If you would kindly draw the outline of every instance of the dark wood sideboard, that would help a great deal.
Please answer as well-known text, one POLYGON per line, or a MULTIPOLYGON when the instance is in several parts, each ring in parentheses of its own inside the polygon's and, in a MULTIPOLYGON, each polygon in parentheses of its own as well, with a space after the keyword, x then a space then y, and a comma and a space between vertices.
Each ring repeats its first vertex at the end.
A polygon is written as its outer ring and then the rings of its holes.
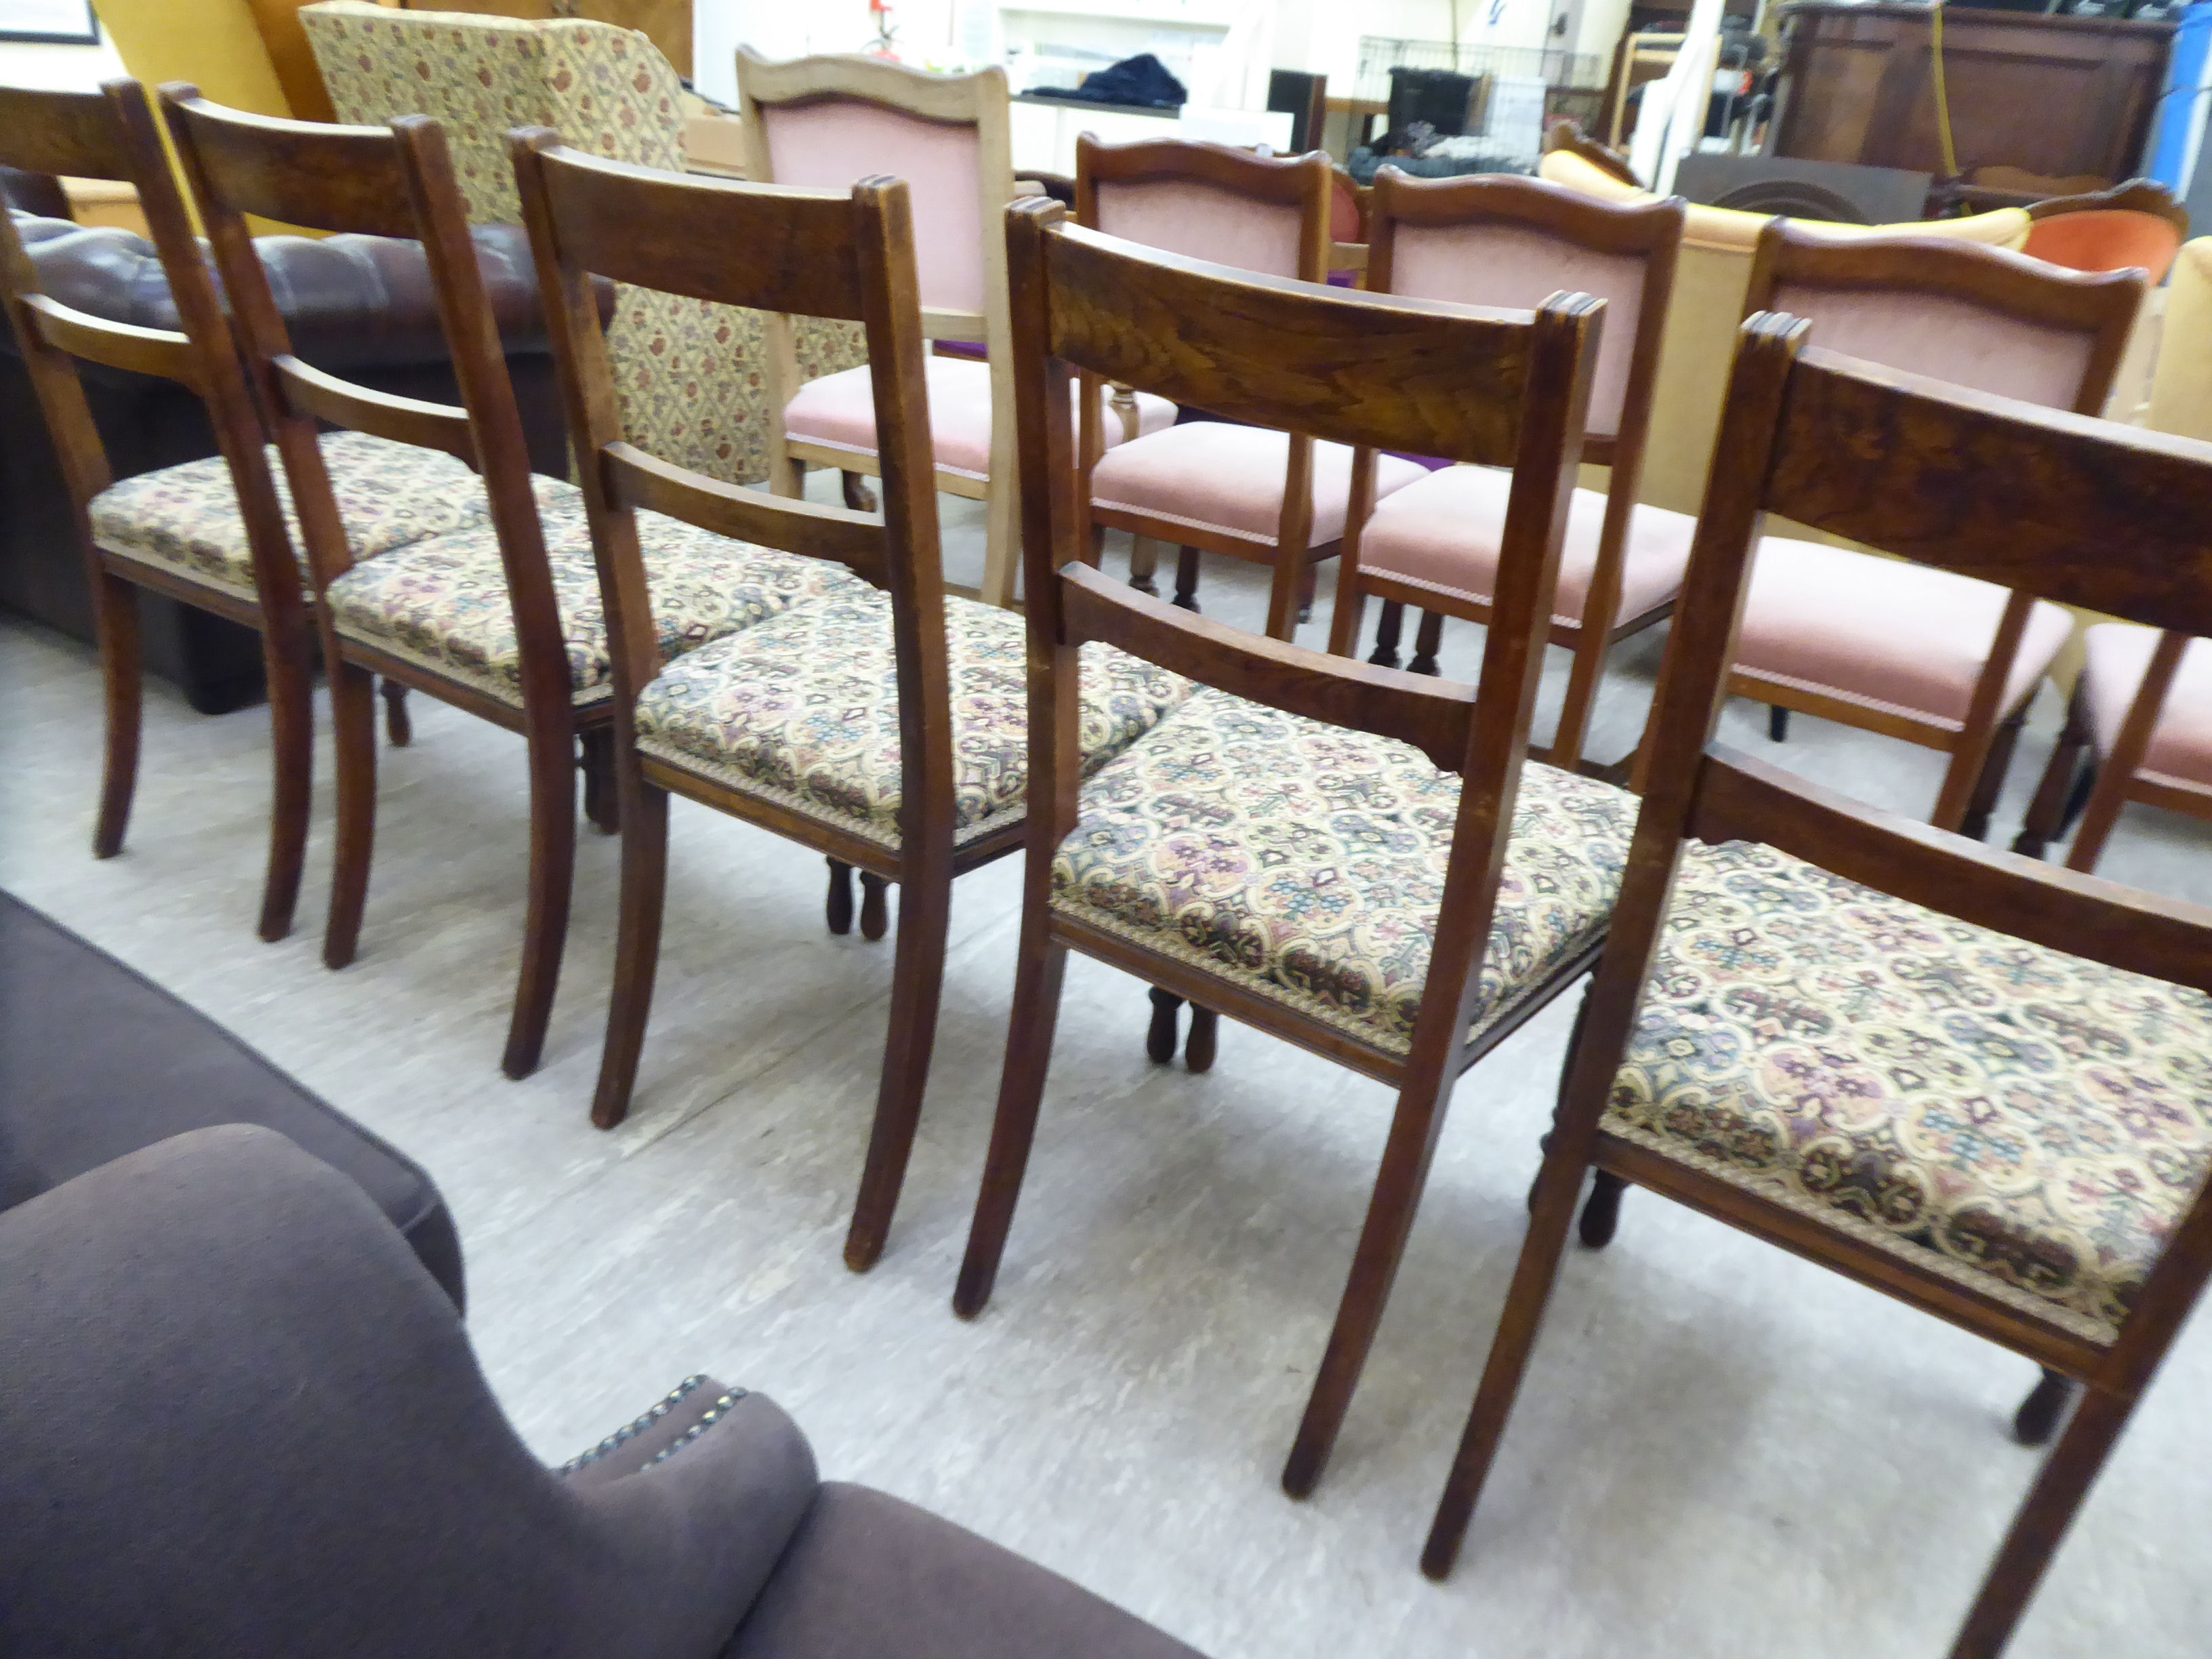
MULTIPOLYGON (((2047 180, 2110 184, 2136 173, 2164 81, 2173 23, 1945 8, 1942 54, 1959 178, 1973 182, 1984 168, 2047 180)), ((1948 178, 1939 139, 1931 71, 1931 11, 1924 6, 1881 3, 1854 5, 1807 0, 1784 8, 1783 77, 1772 155, 1905 169, 1948 178)))

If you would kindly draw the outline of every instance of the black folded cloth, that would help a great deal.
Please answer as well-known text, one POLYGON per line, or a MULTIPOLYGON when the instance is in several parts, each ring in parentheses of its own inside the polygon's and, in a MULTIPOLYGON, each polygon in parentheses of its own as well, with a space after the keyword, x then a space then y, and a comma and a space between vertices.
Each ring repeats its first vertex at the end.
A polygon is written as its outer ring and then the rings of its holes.
POLYGON ((1187 88, 1152 54, 1144 52, 1088 75, 1076 88, 1042 87, 1031 88, 1029 96, 1169 110, 1180 109, 1188 100, 1187 88))

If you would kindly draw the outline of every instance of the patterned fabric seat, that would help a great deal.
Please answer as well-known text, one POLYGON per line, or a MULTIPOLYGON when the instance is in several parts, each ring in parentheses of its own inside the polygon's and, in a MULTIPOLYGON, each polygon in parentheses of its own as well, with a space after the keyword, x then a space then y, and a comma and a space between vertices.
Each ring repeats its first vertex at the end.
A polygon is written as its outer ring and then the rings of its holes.
MULTIPOLYGON (((888 599, 872 588, 814 604, 678 659, 641 694, 636 713, 641 750, 727 786, 895 848, 902 795, 896 668, 888 599)), ((1025 623, 1013 612, 948 596, 947 636, 955 771, 956 845, 967 845, 1023 818, 1028 773, 1025 623)), ((1181 678, 1100 644, 1083 647, 1081 742, 1090 766, 1104 764, 1148 731, 1191 692, 1181 678)))
MULTIPOLYGON (((173 568, 251 599, 254 592, 254 574, 237 494, 228 464, 218 455, 124 479, 94 498, 88 507, 94 538, 103 548, 173 568)), ((349 431, 326 434, 319 442, 355 557, 371 558, 413 542, 487 521, 489 510, 483 485, 468 465, 440 452, 349 431)), ((304 560, 304 548, 283 470, 271 446, 269 462, 295 553, 304 560)))
POLYGON ((1608 1132, 1732 1181, 2094 1340, 2108 1342, 2212 1160, 2212 1003, 2203 994, 2081 960, 1917 908, 1760 845, 1687 845, 1637 1029, 1604 1121, 1608 1132))
MULTIPOLYGON (((514 708, 522 706, 519 643, 495 534, 489 523, 416 543, 356 566, 331 586, 327 599, 340 633, 471 684, 514 708)), ((726 538, 656 514, 641 512, 637 524, 664 655, 672 656, 781 614, 802 601, 870 590, 840 567, 726 538)), ((605 614, 582 500, 571 485, 541 479, 540 501, 545 541, 578 706, 588 706, 611 695, 611 669, 605 614)))
MULTIPOLYGON (((1209 690, 1199 691, 1134 748, 1085 783, 1077 828, 1060 846, 1052 872, 1055 909, 1170 955, 1397 1055, 1407 1052, 1425 978, 1460 794, 1460 781, 1407 744, 1321 723, 1209 690)), ((1633 797, 1608 785, 1531 762, 1523 768, 1504 880, 1485 957, 1472 1036, 1498 1018, 1605 931, 1618 890, 1638 806, 1633 797)))

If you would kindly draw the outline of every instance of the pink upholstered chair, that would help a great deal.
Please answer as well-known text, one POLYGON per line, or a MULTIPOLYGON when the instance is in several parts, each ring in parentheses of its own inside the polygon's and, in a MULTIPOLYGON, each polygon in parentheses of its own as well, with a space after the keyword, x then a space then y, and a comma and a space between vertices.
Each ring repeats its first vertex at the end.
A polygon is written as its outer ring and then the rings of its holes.
MULTIPOLYGON (((1527 310, 1559 290, 1583 290, 1607 301, 1583 456, 1611 467, 1607 492, 1574 490, 1549 639, 1575 653, 1567 695, 1550 750, 1531 751, 1559 767, 1577 767, 1605 659, 1614 642, 1665 618, 1674 610, 1695 526, 1694 518, 1636 502, 1656 374, 1685 214, 1679 198, 1637 205, 1607 203, 1543 181, 1504 175, 1420 181, 1389 167, 1378 174, 1370 208, 1369 289, 1419 298, 1527 310)), ((1488 623, 1512 482, 1508 472, 1462 465, 1431 475, 1388 496, 1367 516, 1356 501, 1340 565, 1330 648, 1340 655, 1356 651, 1367 595, 1384 600, 1374 662, 1395 667, 1401 605, 1411 603, 1425 611, 1413 670, 1431 674, 1445 617, 1488 623)))
POLYGON ((2212 821, 2212 642, 2124 623, 2103 623, 2086 631, 2083 661, 2066 725, 2013 850, 2039 858, 2078 813, 2082 823, 2067 860, 2069 868, 2085 872, 2094 871, 2124 805, 2136 800, 2212 821), (2085 750, 2092 764, 2080 769, 2085 750))
MULTIPOLYGON (((1759 544, 1728 690, 1771 705, 1771 735, 1784 737, 1788 709, 1796 709, 1944 751, 1952 757, 1930 819, 1936 827, 1982 837, 2031 696, 2073 630, 2069 612, 1984 580, 1810 541, 1768 537, 1759 544)), ((1745 314, 1771 309, 1812 319, 1814 343, 1887 367, 1938 377, 1970 388, 2092 416, 2102 410, 2144 289, 2140 270, 2080 274, 2001 250, 1908 236, 1838 240, 1778 220, 1763 232, 1747 291, 1745 314)), ((1960 512, 2002 511, 2002 503, 1960 502, 1960 512)))
MULTIPOLYGON (((1086 417, 1079 441, 1090 536, 1111 527, 1181 548, 1175 603, 1195 611, 1199 552, 1212 551, 1274 567, 1267 632, 1288 640, 1312 598, 1315 564, 1337 552, 1351 501, 1352 448, 1297 434, 1212 420, 1187 421, 1106 450, 1086 417)), ((1076 214, 1079 225, 1188 258, 1319 284, 1328 267, 1333 174, 1326 155, 1269 158, 1220 145, 1161 139, 1109 146, 1085 134, 1079 139, 1076 214)), ((1377 491, 1386 493, 1423 476, 1416 463, 1387 457, 1376 466, 1377 491)), ((1139 587, 1149 586, 1140 554, 1133 574, 1139 587)))
MULTIPOLYGON (((986 359, 932 355, 926 369, 938 489, 988 503, 986 566, 980 593, 990 604, 1009 604, 1015 581, 1018 507, 1003 217, 1015 194, 1005 72, 995 68, 965 76, 931 75, 866 57, 821 57, 776 63, 741 49, 737 67, 754 180, 844 191, 871 174, 903 177, 912 194, 923 327, 930 339, 982 344, 986 359)), ((779 322, 769 330, 771 373, 777 380, 770 483, 780 493, 796 495, 808 463, 875 477, 880 471, 871 376, 865 365, 799 385, 787 326, 779 322)), ((1154 430, 1172 423, 1174 406, 1148 397, 1133 405, 1136 429, 1154 430)), ((1126 428, 1119 421, 1106 422, 1104 443, 1118 444, 1126 428)))

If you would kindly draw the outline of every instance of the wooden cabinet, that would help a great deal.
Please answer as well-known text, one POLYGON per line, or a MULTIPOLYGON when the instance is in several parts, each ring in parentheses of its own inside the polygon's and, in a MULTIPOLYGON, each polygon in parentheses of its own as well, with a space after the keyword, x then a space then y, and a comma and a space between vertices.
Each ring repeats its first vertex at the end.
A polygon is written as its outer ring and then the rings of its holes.
MULTIPOLYGON (((2136 173, 2162 88, 2173 24, 1945 8, 1942 57, 1959 176, 1970 179, 1990 167, 2048 180, 2116 182, 2136 173)), ((1784 8, 1784 76, 1773 152, 1776 155, 1909 169, 1946 178, 1934 95, 1931 14, 1926 7, 1894 4, 1850 5, 1814 1, 1784 8)))

